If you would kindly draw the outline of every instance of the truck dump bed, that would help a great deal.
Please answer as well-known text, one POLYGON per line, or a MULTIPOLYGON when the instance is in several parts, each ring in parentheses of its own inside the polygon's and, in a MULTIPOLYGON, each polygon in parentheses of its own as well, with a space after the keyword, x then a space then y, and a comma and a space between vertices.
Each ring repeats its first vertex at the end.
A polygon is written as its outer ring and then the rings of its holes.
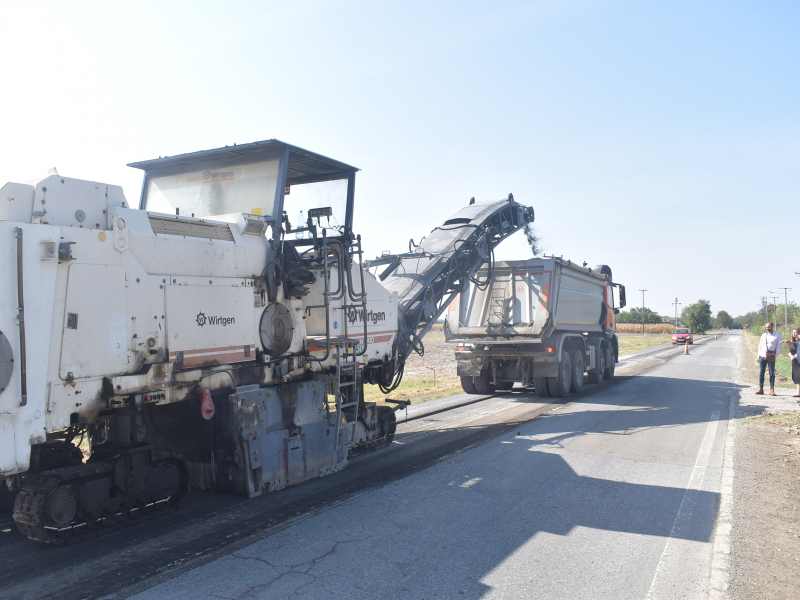
POLYGON ((537 341, 554 331, 601 332, 608 312, 604 296, 608 279, 605 274, 559 258, 551 257, 521 261, 495 262, 491 274, 486 266, 478 272, 476 279, 480 285, 471 282, 449 307, 445 330, 449 341, 504 343, 526 340, 537 341))

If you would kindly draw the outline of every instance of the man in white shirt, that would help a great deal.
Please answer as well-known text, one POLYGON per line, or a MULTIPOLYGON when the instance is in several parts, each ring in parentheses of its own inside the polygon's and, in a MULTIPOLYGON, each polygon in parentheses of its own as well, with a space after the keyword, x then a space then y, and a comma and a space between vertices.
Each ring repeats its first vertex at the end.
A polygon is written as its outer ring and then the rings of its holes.
POLYGON ((773 332, 773 323, 766 323, 766 331, 762 336, 759 344, 758 353, 758 360, 760 373, 759 378, 759 387, 755 394, 763 394, 764 381, 765 377, 765 369, 769 366, 770 388, 770 395, 775 397, 774 385, 775 377, 775 357, 771 361, 767 361, 767 352, 773 353, 776 358, 781 352, 782 346, 781 342, 782 338, 779 334, 773 332))

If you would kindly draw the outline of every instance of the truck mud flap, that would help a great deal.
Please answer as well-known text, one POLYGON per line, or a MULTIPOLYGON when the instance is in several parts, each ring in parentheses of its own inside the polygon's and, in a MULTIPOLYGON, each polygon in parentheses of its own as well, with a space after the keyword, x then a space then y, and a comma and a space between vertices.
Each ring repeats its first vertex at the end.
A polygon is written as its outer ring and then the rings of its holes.
POLYGON ((559 363, 555 362, 534 362, 533 373, 533 377, 558 377, 559 363))
POLYGON ((483 362, 480 358, 479 360, 465 361, 459 361, 457 365, 457 375, 462 377, 469 376, 475 377, 480 376, 483 362))

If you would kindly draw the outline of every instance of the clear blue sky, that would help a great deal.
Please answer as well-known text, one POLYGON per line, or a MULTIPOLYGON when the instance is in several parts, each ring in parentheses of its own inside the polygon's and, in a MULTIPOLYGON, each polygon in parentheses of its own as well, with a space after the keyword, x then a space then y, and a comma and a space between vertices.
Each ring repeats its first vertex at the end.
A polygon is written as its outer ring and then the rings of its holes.
MULTIPOLYGON (((760 297, 780 286, 794 287, 789 299, 800 299, 798 244, 800 221, 800 4, 793 2, 633 2, 629 1, 457 2, 136 2, 120 8, 114 3, 16 2, 3 5, 0 182, 42 177, 54 165, 62 175, 122 185, 129 199, 138 199, 142 172, 125 167, 128 162, 274 137, 358 166, 355 223, 369 254, 404 249, 474 196, 480 200, 514 195, 518 201, 534 206, 545 251, 578 261, 609 264, 637 306, 646 287, 646 306, 669 315, 676 295, 684 306, 702 297, 734 315, 758 308, 760 297)), ((520 234, 501 245, 499 258, 527 258, 530 254, 520 234)))

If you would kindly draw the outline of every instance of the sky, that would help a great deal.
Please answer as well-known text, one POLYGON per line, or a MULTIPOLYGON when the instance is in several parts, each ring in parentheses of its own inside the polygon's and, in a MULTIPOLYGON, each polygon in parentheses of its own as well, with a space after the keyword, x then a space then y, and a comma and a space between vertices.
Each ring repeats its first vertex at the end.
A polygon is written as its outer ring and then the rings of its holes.
MULTIPOLYGON (((0 183, 44 178, 52 166, 65 176, 121 185, 128 200, 138 201, 143 174, 126 163, 229 145, 275 138, 357 166, 355 226, 370 257, 384 250, 402 251, 475 197, 480 201, 513 196, 536 211, 535 229, 546 254, 612 267, 615 281, 626 285, 630 304, 644 305, 663 315, 673 315, 676 297, 683 307, 702 298, 735 316, 759 308, 761 297, 790 286, 789 300, 800 301, 800 256, 796 251, 800 213, 800 2, 649 2, 586 0, 513 2, 453 2, 134 2, 4 2, 3 50, 0 54, 0 183)), ((497 259, 529 259, 530 253, 521 231, 498 246, 497 259)))

